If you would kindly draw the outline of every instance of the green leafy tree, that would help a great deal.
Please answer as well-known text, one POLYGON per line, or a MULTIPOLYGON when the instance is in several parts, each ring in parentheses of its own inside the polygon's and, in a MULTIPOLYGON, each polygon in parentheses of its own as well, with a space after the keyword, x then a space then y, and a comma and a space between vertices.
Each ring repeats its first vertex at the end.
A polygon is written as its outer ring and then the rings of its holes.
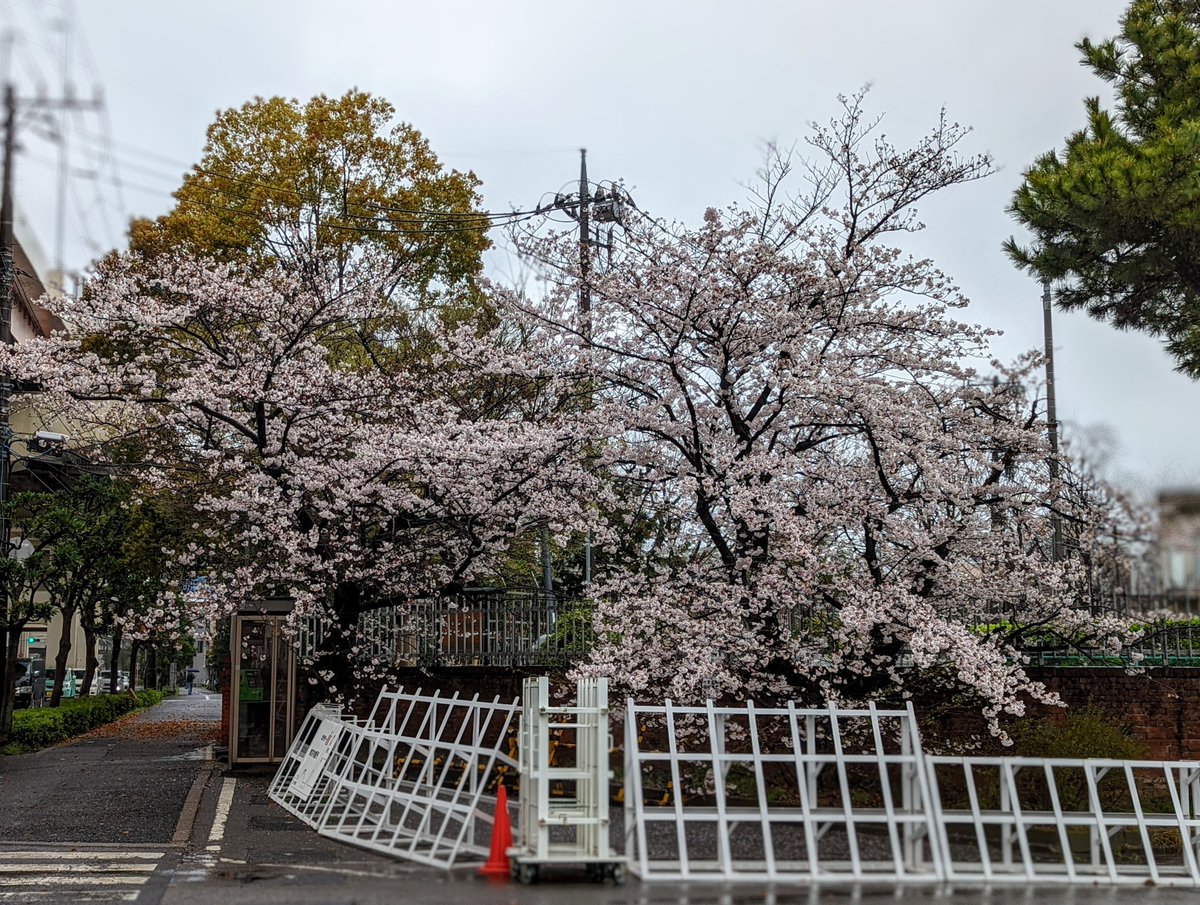
POLYGON ((346 263, 365 249, 383 250, 396 263, 396 291, 418 301, 441 300, 473 289, 488 242, 475 174, 444 169, 422 134, 407 123, 393 123, 395 109, 385 100, 354 89, 337 99, 319 95, 304 104, 280 97, 256 98, 237 109, 222 110, 209 128, 204 153, 175 193, 176 208, 156 221, 135 221, 131 236, 134 248, 144 251, 182 251, 250 264, 280 261, 306 271, 317 252, 336 254, 346 263))
POLYGON ((1179 370, 1200 378, 1200 0, 1134 0, 1122 18, 1120 35, 1097 44, 1085 38, 1077 44, 1084 65, 1113 87, 1114 104, 1107 110, 1095 96, 1086 100, 1087 125, 1067 138, 1064 150, 1047 152, 1034 163, 1014 197, 1009 210, 1033 235, 1027 247, 1010 238, 1005 249, 1018 265, 1041 278, 1061 282, 1055 296, 1061 308, 1083 310, 1120 328, 1141 330, 1163 339, 1179 370))
MULTIPOLYGON (((12 731, 17 663, 21 637, 27 625, 33 621, 45 621, 54 608, 44 594, 50 577, 49 550, 55 539, 51 537, 33 539, 14 537, 4 551, 6 555, 0 558, 0 590, 4 595, 4 605, 0 609, 0 626, 3 638, 3 668, 0 672, 0 746, 8 742, 12 731)), ((10 519, 19 511, 20 497, 6 504, 10 519)))

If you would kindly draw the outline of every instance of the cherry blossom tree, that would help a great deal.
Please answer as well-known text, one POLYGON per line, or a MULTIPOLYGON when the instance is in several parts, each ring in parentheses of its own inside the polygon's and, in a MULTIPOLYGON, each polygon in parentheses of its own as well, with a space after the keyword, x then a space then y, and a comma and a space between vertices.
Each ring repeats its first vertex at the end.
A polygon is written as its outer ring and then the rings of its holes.
POLYGON ((146 481, 190 496, 196 515, 192 540, 175 552, 175 564, 194 580, 167 592, 128 628, 142 632, 168 632, 182 622, 201 623, 263 596, 291 596, 297 621, 314 615, 325 624, 326 646, 315 666, 331 692, 343 690, 353 666, 353 625, 365 610, 452 591, 496 568, 516 538, 544 527, 562 537, 586 525, 593 478, 576 454, 599 422, 577 404, 575 385, 558 375, 554 354, 471 323, 450 326, 438 316, 423 318, 397 306, 394 288, 403 262, 366 250, 351 266, 331 256, 328 272, 268 267, 251 275, 235 266, 185 256, 121 254, 104 262, 81 300, 47 300, 72 327, 72 333, 3 349, 2 369, 43 385, 47 411, 83 424, 102 455, 136 459, 146 481))
POLYGON ((932 193, 981 178, 991 170, 988 158, 959 153, 966 130, 944 119, 911 149, 898 149, 862 114, 861 96, 845 100, 844 116, 814 131, 805 193, 786 197, 790 158, 774 155, 754 204, 707 213, 697 229, 641 217, 629 222, 611 261, 588 275, 592 311, 578 313, 578 247, 571 236, 519 236, 530 257, 551 263, 546 294, 515 304, 527 324, 555 335, 593 385, 596 417, 619 427, 600 458, 621 480, 648 488, 646 498, 661 501, 663 522, 678 526, 673 540, 602 574, 596 588, 601 645, 583 671, 613 676, 628 690, 685 700, 712 697, 859 701, 910 696, 917 687, 972 693, 997 734, 1001 714, 1021 714, 1025 700, 1054 698, 1022 669, 1018 639, 1037 627, 1096 644, 1119 643, 1119 625, 1071 605, 1080 560, 1054 560, 1049 545, 1052 512, 1076 526, 1072 536, 1085 545, 1097 514, 1050 480, 1048 448, 1035 394, 1037 357, 1003 365, 988 354, 989 331, 957 320, 967 301, 933 262, 908 256, 898 245, 920 226, 915 206, 932 193))

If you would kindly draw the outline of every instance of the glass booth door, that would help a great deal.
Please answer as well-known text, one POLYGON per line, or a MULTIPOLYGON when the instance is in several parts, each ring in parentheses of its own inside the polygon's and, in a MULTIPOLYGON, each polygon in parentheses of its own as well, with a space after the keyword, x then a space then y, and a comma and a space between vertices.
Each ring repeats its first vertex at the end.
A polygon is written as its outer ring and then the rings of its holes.
POLYGON ((283 617, 264 615, 234 617, 231 680, 230 763, 274 763, 283 760, 291 741, 293 721, 295 665, 294 651, 283 632, 283 617))

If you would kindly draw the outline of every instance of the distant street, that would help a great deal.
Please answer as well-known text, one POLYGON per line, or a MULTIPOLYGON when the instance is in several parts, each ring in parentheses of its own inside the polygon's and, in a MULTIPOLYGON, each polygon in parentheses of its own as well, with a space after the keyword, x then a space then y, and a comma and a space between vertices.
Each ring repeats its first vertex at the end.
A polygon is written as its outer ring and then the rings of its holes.
POLYGON ((434 905, 560 905, 721 905, 902 902, 947 905, 1091 905, 1095 903, 1197 903, 1200 897, 1192 890, 1054 888, 942 889, 918 887, 845 889, 643 885, 632 879, 625 887, 587 883, 568 870, 531 887, 481 880, 470 870, 450 874, 378 856, 322 838, 267 799, 270 770, 225 776, 207 756, 219 723, 220 697, 198 690, 72 742, 39 752, 0 760, 0 901, 33 905, 134 902, 145 905, 387 905, 401 902, 434 905))

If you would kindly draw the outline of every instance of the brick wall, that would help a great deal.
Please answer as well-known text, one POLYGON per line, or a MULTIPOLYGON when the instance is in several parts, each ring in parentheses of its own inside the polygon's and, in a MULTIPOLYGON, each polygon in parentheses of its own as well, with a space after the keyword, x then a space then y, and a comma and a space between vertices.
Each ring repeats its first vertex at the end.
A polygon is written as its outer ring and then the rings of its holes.
MULTIPOLYGON (((1200 668, 1161 668, 1130 676, 1120 669, 1077 668, 1031 669, 1029 674, 1059 694, 1072 709, 1093 706, 1103 709, 1115 720, 1128 726, 1133 736, 1145 743, 1149 759, 1200 759, 1200 668)), ((450 695, 457 691, 464 698, 478 693, 481 699, 510 701, 520 696, 524 677, 541 671, 482 667, 461 667, 423 671, 416 669, 402 670, 399 679, 405 690, 450 695)), ((983 732, 983 724, 977 709, 966 708, 932 717, 948 732, 942 737, 957 737, 960 741, 983 732)), ((1031 704, 1027 716, 1057 721, 1065 719, 1067 710, 1031 704)), ((361 710, 368 711, 378 689, 365 690, 361 710)), ((917 703, 917 715, 933 716, 930 710, 917 703)), ((560 682, 563 691, 569 689, 569 683, 560 682)), ((221 689, 229 700, 228 688, 221 689)), ((228 670, 222 675, 227 683, 228 670)))
MULTIPOLYGON (((1150 759, 1200 759, 1200 668, 1156 668, 1131 676, 1119 669, 1074 668, 1030 669, 1031 676, 1045 683, 1049 689, 1059 694, 1070 708, 1095 706, 1108 712, 1114 719, 1127 725, 1134 737, 1146 744, 1150 759)), ((1030 709, 1030 715, 1055 720, 1064 719, 1063 709, 1038 705, 1030 709)))
MULTIPOLYGON (((436 691, 443 696, 449 696, 457 692, 460 697, 470 698, 477 693, 481 700, 491 700, 498 696, 501 702, 510 702, 521 696, 523 680, 527 675, 542 675, 543 671, 495 667, 456 667, 425 670, 414 668, 397 670, 397 684, 407 692, 416 692, 419 688, 422 694, 432 694, 436 691)), ((365 716, 374 702, 378 692, 378 687, 364 687, 352 710, 365 716)))

